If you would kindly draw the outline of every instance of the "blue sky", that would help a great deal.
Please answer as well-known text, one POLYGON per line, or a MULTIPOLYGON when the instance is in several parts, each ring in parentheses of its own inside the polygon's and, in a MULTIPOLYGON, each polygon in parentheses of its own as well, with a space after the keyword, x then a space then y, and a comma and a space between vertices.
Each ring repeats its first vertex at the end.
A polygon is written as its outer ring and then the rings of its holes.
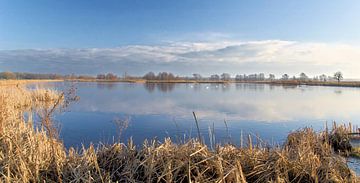
POLYGON ((263 72, 272 72, 279 74, 287 72, 294 74, 302 70, 311 74, 326 72, 333 73, 339 64, 348 65, 339 68, 352 77, 359 77, 353 69, 357 65, 360 37, 360 1, 354 0, 331 1, 327 0, 307 0, 297 1, 283 0, 267 1, 253 0, 249 1, 231 0, 219 1, 191 0, 142 0, 85 0, 81 1, 65 0, 58 1, 54 0, 0 0, 0 70, 8 70, 34 72, 44 72, 44 71, 65 73, 70 71, 65 65, 76 65, 70 72, 86 74, 94 74, 94 72, 129 72, 135 74, 142 74, 150 69, 157 71, 167 70, 180 74, 188 74, 201 71, 204 75, 215 71, 232 73, 263 72), (200 65, 206 65, 205 70, 190 69, 200 65), (100 69, 93 69, 91 65, 102 65, 100 69), (326 52, 334 55, 327 61, 326 52), (309 53, 306 57, 300 55, 299 51, 309 53), (132 54, 132 58, 124 57, 132 54), (280 50, 287 50, 286 54, 280 50), (206 58, 208 62, 201 62, 206 58))

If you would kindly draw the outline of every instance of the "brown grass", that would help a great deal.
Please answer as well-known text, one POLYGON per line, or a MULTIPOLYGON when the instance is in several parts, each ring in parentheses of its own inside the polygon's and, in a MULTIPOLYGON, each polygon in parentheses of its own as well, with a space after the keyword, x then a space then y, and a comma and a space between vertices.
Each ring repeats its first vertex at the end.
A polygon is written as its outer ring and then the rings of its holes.
POLYGON ((282 147, 267 148, 260 145, 253 147, 250 142, 247 147, 240 148, 229 145, 217 146, 213 152, 205 145, 194 139, 182 144, 173 143, 170 139, 165 139, 163 143, 156 141, 145 141, 142 147, 136 147, 130 139, 127 144, 119 143, 108 145, 102 145, 97 148, 91 146, 77 151, 72 148, 66 150, 61 142, 49 134, 49 129, 44 127, 42 121, 34 128, 35 121, 31 118, 32 114, 44 115, 41 111, 59 108, 66 104, 66 97, 61 93, 55 91, 38 89, 33 91, 18 87, 0 87, 0 181, 5 182, 151 182, 356 182, 356 176, 348 167, 344 158, 334 153, 331 147, 327 133, 316 133, 310 128, 305 128, 289 134, 286 142, 282 147))
POLYGON ((60 82, 64 80, 0 80, 0 87, 8 86, 19 85, 34 83, 45 82, 60 82))

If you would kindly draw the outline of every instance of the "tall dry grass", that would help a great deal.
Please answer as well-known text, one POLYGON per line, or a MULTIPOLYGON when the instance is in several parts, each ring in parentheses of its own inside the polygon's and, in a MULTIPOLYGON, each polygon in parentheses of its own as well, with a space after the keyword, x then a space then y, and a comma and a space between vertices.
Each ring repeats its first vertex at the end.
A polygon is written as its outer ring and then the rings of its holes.
POLYGON ((51 118, 53 112, 67 104, 67 99, 65 94, 50 90, 29 90, 19 87, 1 87, 0 92, 0 182, 7 182, 356 182, 356 177, 348 167, 344 158, 334 153, 330 144, 329 133, 316 133, 310 128, 305 128, 289 134, 286 142, 283 146, 271 148, 259 146, 253 146, 250 139, 246 148, 240 148, 230 145, 216 146, 213 151, 196 139, 180 144, 173 143, 169 138, 162 143, 155 141, 145 141, 141 147, 136 147, 130 139, 127 144, 119 143, 108 145, 102 145, 96 148, 92 146, 77 151, 72 148, 66 149, 53 133, 53 126, 51 118), (35 125, 35 121, 31 116, 36 114, 40 116, 39 125, 35 125))
POLYGON ((66 156, 63 146, 57 139, 49 138, 49 133, 45 130, 43 125, 39 125, 35 130, 34 125, 33 116, 34 112, 40 115, 40 111, 51 107, 57 101, 62 101, 61 95, 55 91, 47 90, 29 90, 19 87, 1 87, 0 92, 0 154, 1 180, 4 182, 38 182, 43 180, 52 179, 56 180, 55 178, 60 176, 60 170, 65 160, 66 156))
POLYGON ((12 86, 17 85, 22 85, 34 83, 49 82, 62 82, 65 80, 53 79, 55 80, 45 79, 38 80, 40 79, 35 80, 37 79, 25 80, 24 79, 18 80, 1 80, 0 78, 0 87, 12 86))

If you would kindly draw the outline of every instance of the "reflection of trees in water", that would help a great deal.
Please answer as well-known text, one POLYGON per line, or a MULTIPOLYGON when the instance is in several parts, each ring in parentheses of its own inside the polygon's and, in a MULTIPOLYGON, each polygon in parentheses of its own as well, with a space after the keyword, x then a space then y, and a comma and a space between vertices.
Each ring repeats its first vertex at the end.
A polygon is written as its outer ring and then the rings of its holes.
POLYGON ((218 83, 211 83, 210 85, 210 89, 213 90, 219 90, 220 86, 220 84, 218 83))
POLYGON ((154 91, 156 86, 155 85, 157 84, 153 83, 145 83, 144 86, 147 91, 151 93, 154 91))
POLYGON ((159 91, 164 92, 170 92, 174 89, 175 85, 174 83, 145 83, 144 86, 147 91, 151 93, 152 92, 157 88, 159 91))
POLYGON ((230 85, 228 84, 222 84, 221 86, 222 92, 225 92, 230 90, 230 85))
POLYGON ((342 90, 335 90, 334 93, 339 95, 342 94, 342 90))
POLYGON ((299 86, 295 85, 282 85, 282 88, 285 89, 295 89, 299 86))
POLYGON ((237 90, 247 90, 262 91, 265 89, 265 84, 261 84, 245 83, 236 83, 235 87, 236 87, 237 90))
POLYGON ((105 82, 107 83, 101 82, 97 82, 97 88, 100 89, 105 89, 112 90, 117 88, 117 84, 112 82, 105 82))
POLYGON ((192 85, 195 92, 196 91, 200 91, 201 89, 201 84, 199 83, 194 84, 192 85))
POLYGON ((121 85, 123 90, 124 88, 126 90, 135 88, 136 84, 134 83, 124 83, 121 85))
POLYGON ((269 88, 271 90, 273 90, 275 87, 275 85, 271 85, 270 83, 269 88))
POLYGON ((173 83, 159 83, 157 86, 158 89, 163 92, 171 92, 174 88, 175 84, 173 83))

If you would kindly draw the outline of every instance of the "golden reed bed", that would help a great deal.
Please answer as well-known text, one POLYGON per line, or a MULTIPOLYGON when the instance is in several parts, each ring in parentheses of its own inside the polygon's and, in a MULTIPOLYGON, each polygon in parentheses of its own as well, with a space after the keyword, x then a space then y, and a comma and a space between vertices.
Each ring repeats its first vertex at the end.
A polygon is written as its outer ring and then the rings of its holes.
POLYGON ((21 85, 33 83, 46 82, 61 82, 64 80, 0 80, 0 87, 6 86, 21 85))
POLYGON ((246 147, 241 148, 230 145, 217 146, 213 152, 208 147, 195 139, 191 139, 184 143, 179 144, 173 143, 170 139, 166 139, 162 142, 154 141, 145 141, 141 147, 136 147, 131 140, 126 144, 118 143, 100 146, 96 148, 92 146, 77 151, 72 148, 66 150, 61 141, 57 139, 56 130, 52 121, 53 113, 60 110, 68 104, 66 94, 51 90, 29 90, 20 86, 13 85, 9 87, 0 87, 0 182, 202 182, 331 182, 356 182, 356 176, 348 167, 344 158, 334 153, 330 142, 338 131, 332 131, 328 133, 316 133, 310 128, 305 128, 289 134, 284 146, 269 148, 259 145, 252 145, 250 139, 246 147), (31 116, 38 115, 40 120, 35 122, 31 116))

